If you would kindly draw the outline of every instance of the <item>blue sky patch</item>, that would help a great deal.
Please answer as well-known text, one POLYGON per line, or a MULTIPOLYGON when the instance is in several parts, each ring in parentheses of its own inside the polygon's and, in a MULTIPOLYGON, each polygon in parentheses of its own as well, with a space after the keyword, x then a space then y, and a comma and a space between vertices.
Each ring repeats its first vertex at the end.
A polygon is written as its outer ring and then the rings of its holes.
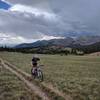
POLYGON ((7 10, 12 6, 8 4, 7 3, 0 0, 0 9, 4 9, 7 10))

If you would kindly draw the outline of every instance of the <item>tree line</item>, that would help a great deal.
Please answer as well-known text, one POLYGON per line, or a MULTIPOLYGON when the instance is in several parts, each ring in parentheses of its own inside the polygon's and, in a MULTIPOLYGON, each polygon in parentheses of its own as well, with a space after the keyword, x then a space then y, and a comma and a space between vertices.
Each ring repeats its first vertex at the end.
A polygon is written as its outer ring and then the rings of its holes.
POLYGON ((32 53, 47 54, 59 54, 64 55, 62 54, 66 55, 70 54, 77 55, 82 55, 96 52, 100 51, 100 42, 97 43, 89 45, 83 45, 85 46, 77 45, 72 47, 68 47, 54 46, 42 46, 36 47, 32 48, 34 47, 22 48, 12 48, 5 46, 0 47, 0 51, 16 52, 28 53, 32 53))
POLYGON ((28 53, 32 53, 45 54, 57 54, 66 55, 70 54, 77 55, 84 55, 84 52, 75 48, 64 48, 50 47, 46 47, 48 46, 44 47, 46 46, 42 47, 28 48, 11 48, 6 46, 4 47, 0 47, 0 51, 6 51, 11 52, 15 52, 28 53))

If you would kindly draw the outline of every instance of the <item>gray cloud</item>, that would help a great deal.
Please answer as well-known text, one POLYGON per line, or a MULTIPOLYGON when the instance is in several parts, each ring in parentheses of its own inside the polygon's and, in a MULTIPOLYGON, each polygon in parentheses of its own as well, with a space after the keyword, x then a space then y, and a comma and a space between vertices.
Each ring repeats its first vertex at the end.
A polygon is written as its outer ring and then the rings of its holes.
POLYGON ((43 33, 44 34, 48 34, 52 32, 53 29, 54 31, 53 27, 55 28, 57 24, 58 23, 53 22, 53 23, 50 21, 46 20, 43 16, 39 16, 37 17, 34 15, 26 13, 13 12, 13 13, 9 11, 10 12, 4 11, 0 11, 0 23, 1 21, 0 25, 1 23, 0 27, 0 31, 4 33, 17 34, 21 36, 28 37, 28 38, 32 38, 36 39, 37 38, 41 38, 41 36, 39 36, 43 33), (28 16, 28 17, 26 16, 27 14, 28 16))
POLYGON ((66 36, 67 33, 71 31, 78 32, 88 32, 100 35, 100 14, 99 12, 100 8, 99 3, 100 5, 100 0, 29 0, 31 1, 25 0, 3 0, 12 4, 12 6, 19 5, 21 5, 26 7, 30 7, 33 9, 31 10, 36 9, 40 10, 40 12, 43 12, 40 15, 36 16, 35 13, 20 11, 20 9, 17 11, 8 11, 0 10, 0 32, 3 33, 22 36, 22 37, 29 38, 37 39, 41 38, 41 34, 57 36, 66 36), (45 17, 46 15, 44 14, 51 14, 55 17, 50 19, 45 17))
POLYGON ((99 26, 100 15, 99 10, 100 12, 100 0, 67 0, 59 1, 58 3, 55 3, 59 0, 52 0, 51 7, 52 5, 53 10, 56 13, 60 16, 62 16, 62 19, 65 20, 63 21, 67 23, 68 21, 71 22, 69 21, 74 22, 74 20, 77 24, 78 21, 85 25, 86 27, 87 25, 88 30, 91 31, 97 32, 97 30, 100 31, 99 28, 100 24, 99 26), (56 4, 56 6, 54 5, 56 4))

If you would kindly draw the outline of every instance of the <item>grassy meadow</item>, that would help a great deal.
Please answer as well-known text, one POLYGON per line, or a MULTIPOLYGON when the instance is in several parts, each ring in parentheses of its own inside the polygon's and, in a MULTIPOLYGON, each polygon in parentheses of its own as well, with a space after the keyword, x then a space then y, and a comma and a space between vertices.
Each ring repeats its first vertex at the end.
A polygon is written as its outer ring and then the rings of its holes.
MULTIPOLYGON (((75 100, 100 100, 100 56, 92 56, 88 55, 84 56, 74 56, 70 55, 66 56, 56 55, 43 55, 39 54, 38 56, 39 56, 41 60, 39 63, 45 66, 42 67, 44 74, 44 78, 45 78, 44 82, 47 83, 51 84, 55 87, 59 89, 61 91, 66 94, 70 94, 73 98, 75 100)), ((26 54, 10 52, 1 52, 0 55, 0 57, 10 62, 19 68, 28 73, 30 73, 31 67, 30 63, 33 55, 31 54, 26 54)))

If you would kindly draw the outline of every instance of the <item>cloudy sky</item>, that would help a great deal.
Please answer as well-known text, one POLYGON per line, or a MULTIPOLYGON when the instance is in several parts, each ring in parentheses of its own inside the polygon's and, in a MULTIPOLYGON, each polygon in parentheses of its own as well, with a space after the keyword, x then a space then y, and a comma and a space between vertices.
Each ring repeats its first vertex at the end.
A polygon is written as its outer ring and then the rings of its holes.
POLYGON ((84 34, 86 33, 100 35, 100 0, 0 0, 0 44, 16 44, 26 42, 33 42, 37 40, 41 40, 46 39, 46 40, 56 38, 63 38, 72 33, 73 32, 76 34, 84 34))

